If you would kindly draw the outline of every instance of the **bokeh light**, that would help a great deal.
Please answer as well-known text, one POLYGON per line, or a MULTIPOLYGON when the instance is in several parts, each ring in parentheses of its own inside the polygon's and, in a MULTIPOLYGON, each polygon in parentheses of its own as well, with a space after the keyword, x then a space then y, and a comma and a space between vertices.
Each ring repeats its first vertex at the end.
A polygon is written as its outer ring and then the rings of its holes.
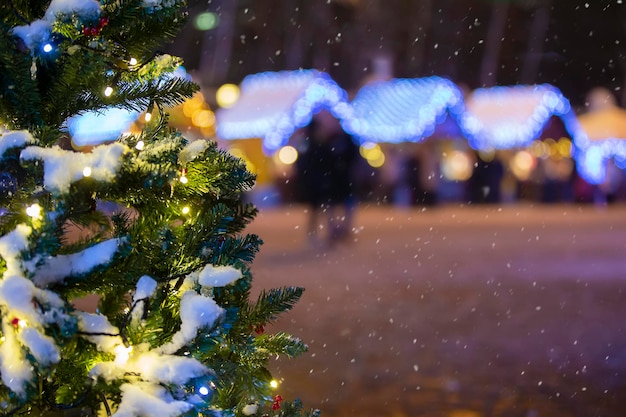
POLYGON ((208 12, 204 12, 196 16, 194 23, 195 28, 202 31, 206 31, 211 30, 218 26, 219 22, 219 17, 216 13, 208 12))
POLYGON ((298 157, 298 151, 292 146, 283 146, 277 154, 277 157, 280 162, 285 165, 291 165, 297 161, 298 157))
POLYGON ((240 94, 240 90, 238 86, 234 84, 225 84, 218 88, 216 95, 216 100, 218 105, 223 108, 229 108, 233 106, 237 101, 240 94))

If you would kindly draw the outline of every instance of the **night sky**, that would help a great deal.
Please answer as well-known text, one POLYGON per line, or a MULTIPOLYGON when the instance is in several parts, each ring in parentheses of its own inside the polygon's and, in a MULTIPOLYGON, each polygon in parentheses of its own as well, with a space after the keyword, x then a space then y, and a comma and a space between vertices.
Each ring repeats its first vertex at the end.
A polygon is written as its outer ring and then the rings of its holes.
MULTIPOLYGON (((470 89, 486 85, 481 77, 482 63, 487 49, 489 29, 496 0, 212 0, 190 1, 190 21, 180 38, 168 49, 184 58, 188 69, 202 74, 199 81, 206 87, 215 87, 225 82, 239 83, 245 75, 265 71, 290 70, 300 68, 314 68, 328 72, 342 87, 354 91, 369 77, 373 76, 374 58, 385 55, 391 64, 393 76, 410 78, 434 75, 444 76, 470 89), (220 15, 222 28, 202 33, 193 27, 193 16, 202 11, 213 11, 220 15)), ((550 83, 559 88, 575 107, 583 106, 586 94, 594 87, 603 86, 614 92, 618 102, 624 104, 624 84, 626 68, 626 8, 621 0, 509 0, 501 39, 495 75, 491 84, 550 83), (542 26, 537 15, 542 13, 546 24, 542 26), (535 60, 536 66, 529 65, 529 60, 535 60)))

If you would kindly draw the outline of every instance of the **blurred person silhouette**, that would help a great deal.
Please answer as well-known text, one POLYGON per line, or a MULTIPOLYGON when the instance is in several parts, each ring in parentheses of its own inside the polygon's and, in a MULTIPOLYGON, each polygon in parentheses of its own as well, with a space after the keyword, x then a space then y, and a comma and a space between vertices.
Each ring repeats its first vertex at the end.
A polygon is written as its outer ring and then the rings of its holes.
POLYGON ((309 218, 307 226, 307 232, 311 243, 316 244, 322 241, 320 234, 326 228, 326 237, 329 242, 346 239, 350 235, 356 203, 356 199, 353 191, 354 177, 354 167, 358 157, 358 149, 351 136, 344 132, 338 120, 326 110, 322 110, 314 116, 307 128, 307 146, 303 148, 296 162, 297 166, 299 185, 302 195, 302 200, 307 204, 309 211, 309 218))

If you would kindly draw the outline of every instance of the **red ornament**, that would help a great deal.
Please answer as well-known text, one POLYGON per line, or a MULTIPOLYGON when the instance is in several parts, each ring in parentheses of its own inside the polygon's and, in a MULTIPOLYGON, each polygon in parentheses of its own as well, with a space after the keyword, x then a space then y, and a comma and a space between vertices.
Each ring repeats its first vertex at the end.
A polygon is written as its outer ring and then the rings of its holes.
POLYGON ((254 329, 255 333, 259 334, 259 335, 264 333, 265 331, 264 325, 263 324, 259 324, 254 327, 254 329))
POLYGON ((275 411, 281 408, 281 403, 283 400, 282 396, 278 395, 277 394, 274 398, 274 403, 273 401, 272 409, 275 411))
POLYGON ((16 317, 11 320, 11 323, 15 329, 16 328, 19 326, 20 319, 16 317))

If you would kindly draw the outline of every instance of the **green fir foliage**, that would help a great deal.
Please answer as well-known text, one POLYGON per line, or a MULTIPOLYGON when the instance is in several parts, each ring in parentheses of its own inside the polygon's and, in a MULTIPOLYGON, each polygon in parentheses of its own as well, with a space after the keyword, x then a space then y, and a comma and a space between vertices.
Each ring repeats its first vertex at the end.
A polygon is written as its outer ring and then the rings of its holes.
MULTIPOLYGON (((90 16, 71 11, 47 17, 50 0, 8 0, 0 3, 0 120, 6 129, 0 136, 0 205, 3 211, 0 221, 0 404, 4 415, 53 415, 66 409, 81 409, 92 415, 110 416, 134 400, 124 391, 130 384, 168 404, 187 404, 185 410, 167 416, 236 416, 249 415, 285 417, 318 416, 318 411, 304 411, 301 403, 278 400, 270 385, 269 359, 278 356, 295 357, 308 349, 300 339, 284 333, 265 333, 265 328, 294 306, 303 294, 303 288, 287 287, 262 291, 256 300, 251 301, 252 263, 263 241, 244 230, 257 214, 256 207, 242 202, 241 195, 253 188, 255 179, 242 162, 209 140, 191 142, 168 124, 165 108, 182 103, 200 89, 192 81, 172 76, 181 59, 160 53, 157 48, 173 38, 185 21, 184 1, 100 0, 100 12, 90 16), (91 111, 100 111, 112 107, 155 114, 140 133, 128 135, 90 151, 75 150, 69 144, 67 118, 91 111), (104 148, 120 152, 114 161, 93 163, 115 165, 109 174, 75 176, 67 180, 67 187, 54 188, 50 165, 62 162, 69 165, 55 175, 72 175, 73 165, 104 148), (176 358, 184 366, 202 366, 194 375, 149 375, 151 368, 140 367, 138 358, 160 357, 152 367, 176 358), (32 299, 13 305, 1 288, 12 277, 32 299), (45 22, 45 39, 27 41, 15 33, 15 28, 45 22), (6 357, 11 354, 26 375, 19 384, 10 385, 6 357), (79 308, 80 297, 96 297, 88 315, 79 308), (50 151, 52 156, 22 157, 27 150, 50 151), (33 140, 2 142, 14 132, 33 140), (39 344, 28 342, 27 331, 34 331, 39 344), (155 283, 152 291, 138 285, 139 281, 155 283), (112 242, 115 249, 102 260, 101 255, 112 242), (215 314, 214 320, 201 321, 204 313, 215 314), (45 354, 37 350, 41 345, 49 346, 45 354), (87 327, 89 316, 97 323, 87 327), (252 415, 249 406, 259 406, 252 415)), ((159 411, 136 411, 136 415, 160 417, 159 411)))

